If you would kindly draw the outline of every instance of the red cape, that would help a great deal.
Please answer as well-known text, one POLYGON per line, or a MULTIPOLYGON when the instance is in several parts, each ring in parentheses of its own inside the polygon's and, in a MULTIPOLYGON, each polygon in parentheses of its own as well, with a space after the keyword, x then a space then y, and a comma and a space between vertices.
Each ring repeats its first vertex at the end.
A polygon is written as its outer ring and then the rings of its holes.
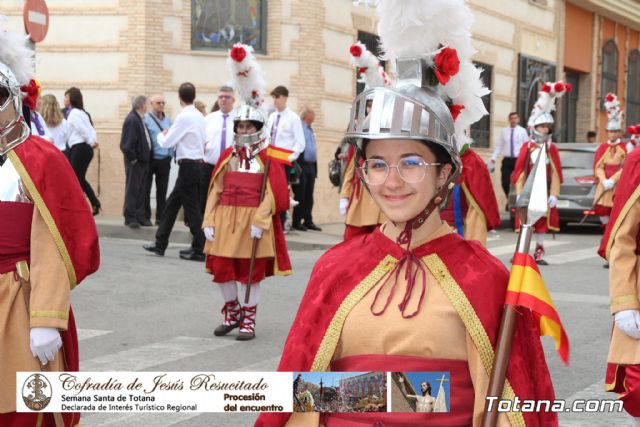
MULTIPOLYGON (((527 177, 533 165, 530 160, 530 154, 533 148, 535 148, 535 142, 529 141, 522 146, 511 177, 511 182, 515 184, 520 176, 524 173, 527 177)), ((551 168, 548 167, 547 180, 550 184, 551 180, 550 172, 554 171, 558 174, 561 185, 563 182, 562 168, 558 149, 555 144, 551 143, 548 148, 547 155, 551 162, 550 163, 551 168)))
POLYGON ((621 147, 619 148, 626 152, 624 141, 620 140, 620 142, 616 144, 609 145, 608 143, 602 143, 598 146, 594 159, 594 170, 598 165, 598 164, 604 155, 605 155, 609 148, 614 147, 621 147))
MULTIPOLYGON (((274 232, 276 259, 276 272, 287 273, 292 270, 290 259, 288 253, 283 228, 279 216, 280 213, 289 209, 290 203, 290 198, 286 176, 282 164, 271 160, 268 176, 268 183, 275 201, 275 212, 272 218, 272 224, 274 232)), ((221 155, 212 173, 210 184, 210 188, 221 168, 232 158, 234 152, 233 147, 228 147, 221 155)), ((258 153, 258 158, 263 168, 266 165, 267 159, 266 149, 258 153)))
POLYGON ((461 156, 463 166, 462 173, 459 184, 465 187, 469 192, 473 199, 468 201, 470 205, 476 203, 486 218, 487 231, 493 230, 501 225, 501 220, 497 201, 492 182, 491 177, 484 161, 477 153, 469 147, 461 156))
POLYGON ((66 266, 72 288, 98 269, 100 261, 99 241, 96 226, 83 192, 75 175, 67 159, 53 144, 39 137, 31 135, 26 141, 10 151, 8 155, 52 234, 66 266))
POLYGON ((640 197, 640 150, 635 150, 626 158, 624 167, 619 181, 616 188, 616 192, 609 220, 598 252, 601 257, 608 259, 610 254, 610 250, 621 223, 624 219, 630 208, 640 197))
MULTIPOLYGON (((376 229, 373 233, 355 238, 336 246, 323 255, 316 264, 295 320, 285 344, 278 370, 288 372, 311 371, 316 358, 331 357, 319 350, 335 314, 350 293, 389 255, 398 260, 402 255, 402 249, 376 229)), ((474 325, 485 332, 488 340, 486 348, 478 349, 480 353, 493 353, 504 303, 509 274, 502 264, 477 242, 464 241, 460 236, 452 233, 427 243, 415 249, 415 254, 420 257, 436 254, 458 285, 477 315, 474 325)), ((507 377, 519 399, 554 399, 553 388, 541 345, 537 327, 530 312, 522 310, 518 318, 507 377)), ((556 426, 558 421, 555 413, 522 413, 527 426, 556 426)), ((283 426, 291 414, 261 414, 255 426, 283 426)))

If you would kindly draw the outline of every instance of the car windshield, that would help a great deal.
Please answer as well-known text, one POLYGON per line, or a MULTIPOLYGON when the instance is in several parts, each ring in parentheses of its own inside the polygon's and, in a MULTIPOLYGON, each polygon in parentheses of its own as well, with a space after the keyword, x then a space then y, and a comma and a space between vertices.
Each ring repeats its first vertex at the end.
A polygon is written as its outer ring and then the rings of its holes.
POLYGON ((563 169, 592 169, 595 153, 591 152, 572 151, 566 150, 561 150, 560 153, 561 164, 563 169))

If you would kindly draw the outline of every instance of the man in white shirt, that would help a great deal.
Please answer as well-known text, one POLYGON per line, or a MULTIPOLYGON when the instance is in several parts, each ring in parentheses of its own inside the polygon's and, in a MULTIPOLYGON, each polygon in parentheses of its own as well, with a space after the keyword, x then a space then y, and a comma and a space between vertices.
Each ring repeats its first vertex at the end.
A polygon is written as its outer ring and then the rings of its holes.
POLYGON ((508 197, 510 185, 510 178, 515 166, 521 147, 528 139, 528 134, 526 130, 518 124, 520 120, 519 116, 517 112, 511 112, 508 117, 510 126, 501 130, 499 140, 491 158, 491 164, 495 163, 499 155, 503 156, 501 171, 501 182, 504 193, 508 197))
POLYGON ((204 154, 204 143, 206 139, 206 123, 204 117, 193 105, 196 95, 196 89, 192 83, 183 83, 178 90, 180 104, 183 108, 176 118, 172 126, 158 135, 157 142, 161 147, 166 148, 176 147, 176 159, 179 165, 178 177, 173 190, 169 197, 153 244, 144 245, 144 249, 160 256, 164 255, 180 207, 184 208, 185 221, 188 225, 193 237, 191 251, 179 254, 182 259, 198 261, 204 261, 205 257, 203 252, 204 242, 204 236, 201 229, 202 223, 202 216, 199 206, 199 192, 204 154))
MULTIPOLYGON (((272 145, 294 151, 288 159, 294 163, 305 149, 305 138, 301 120, 299 116, 287 107, 289 92, 287 88, 283 86, 276 86, 271 93, 275 110, 269 117, 267 124, 267 131, 272 145)), ((291 177, 295 167, 285 167, 285 172, 290 183, 291 177)), ((286 220, 286 211, 283 211, 280 216, 283 227, 286 220)))
POLYGON ((235 99, 233 88, 229 86, 223 86, 219 89, 217 100, 220 109, 207 115, 205 118, 207 124, 206 131, 206 141, 204 151, 204 163, 202 169, 201 189, 200 198, 200 210, 204 214, 210 179, 215 166, 222 153, 228 148, 233 146, 233 111, 235 99))

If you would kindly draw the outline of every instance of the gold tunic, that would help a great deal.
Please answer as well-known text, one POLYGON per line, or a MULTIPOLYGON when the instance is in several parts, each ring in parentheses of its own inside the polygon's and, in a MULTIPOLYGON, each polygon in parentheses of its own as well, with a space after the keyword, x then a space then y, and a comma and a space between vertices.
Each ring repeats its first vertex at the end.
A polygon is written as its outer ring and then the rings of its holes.
POLYGON ((47 225, 46 225, 37 208, 32 211, 30 278, 31 283, 30 306, 30 314, 27 310, 20 283, 11 272, 0 275, 0 385, 0 413, 16 412, 16 371, 65 371, 62 350, 57 353, 54 359, 43 368, 38 359, 33 357, 30 348, 30 328, 37 327, 56 328, 60 330, 67 330, 70 301, 70 283, 65 265, 47 225))
MULTIPOLYGON (((370 354, 401 355, 467 361, 469 365, 470 376, 476 391, 474 405, 473 426, 480 426, 483 417, 489 378, 484 368, 479 354, 460 317, 434 277, 427 268, 427 280, 425 297, 419 312, 414 318, 404 319, 397 307, 403 299, 406 282, 399 283, 390 304, 382 315, 374 316, 371 312, 371 305, 378 290, 390 279, 389 274, 384 278, 359 301, 346 318, 333 360, 338 360, 348 356, 370 354), (363 331, 376 331, 376 333, 363 333, 363 331)), ((286 426, 317 426, 319 422, 319 414, 294 413, 286 426)), ((411 246, 415 247, 452 232, 449 226, 443 223, 435 232, 411 246)), ((421 290, 416 285, 413 291, 407 313, 414 313, 421 290)), ((497 426, 511 426, 506 414, 500 413, 497 426)), ((378 301, 386 301, 388 293, 382 292, 378 301)), ((404 280, 404 271, 399 274, 400 280, 404 280)), ((383 224, 383 233, 389 225, 383 224)))
MULTIPOLYGON (((640 260, 636 253, 636 237, 640 231, 640 198, 632 204, 629 211, 622 221, 620 227, 615 235, 615 239, 611 248, 609 257, 610 265, 609 273, 611 306, 611 313, 614 314, 620 311, 640 308, 638 286, 640 275, 640 260)), ((633 339, 620 330, 614 323, 608 359, 608 363, 625 364, 640 364, 640 340, 633 339)))
POLYGON ((620 169, 609 178, 615 183, 619 181, 622 171, 622 166, 626 159, 627 153, 624 147, 624 144, 617 144, 614 151, 609 147, 594 168, 594 173, 598 181, 594 198, 594 204, 603 205, 601 206, 609 207, 613 206, 613 201, 616 189, 615 185, 611 190, 605 192, 602 182, 607 179, 605 173, 605 166, 620 165, 620 169))

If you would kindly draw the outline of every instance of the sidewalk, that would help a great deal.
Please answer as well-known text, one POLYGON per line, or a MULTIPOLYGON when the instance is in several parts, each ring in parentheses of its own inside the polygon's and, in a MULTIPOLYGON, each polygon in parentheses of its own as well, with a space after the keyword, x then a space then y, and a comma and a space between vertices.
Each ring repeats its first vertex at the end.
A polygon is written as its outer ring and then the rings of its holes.
MULTIPOLYGON (((344 225, 339 223, 321 225, 322 232, 309 231, 305 232, 293 230, 285 236, 288 249, 293 251, 298 250, 327 250, 336 244, 341 242, 344 230, 344 225)), ((155 234, 158 226, 146 227, 142 227, 138 229, 132 229, 124 225, 124 218, 99 215, 95 217, 96 223, 100 237, 104 237, 124 239, 141 240, 151 242, 155 241, 155 234)), ((190 244, 191 240, 191 235, 188 228, 181 221, 177 221, 171 234, 170 243, 175 244, 190 244)))

